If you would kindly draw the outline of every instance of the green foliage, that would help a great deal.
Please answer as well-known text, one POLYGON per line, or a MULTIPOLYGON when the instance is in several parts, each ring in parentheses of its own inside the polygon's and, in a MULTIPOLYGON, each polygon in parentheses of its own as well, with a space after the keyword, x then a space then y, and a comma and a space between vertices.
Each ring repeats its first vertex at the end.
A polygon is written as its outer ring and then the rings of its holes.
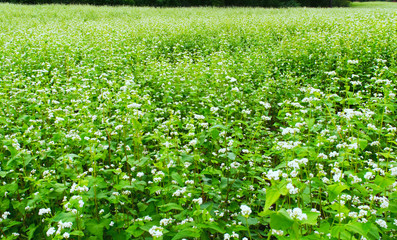
POLYGON ((347 0, 334 0, 331 5, 329 0, 258 0, 1 0, 0 2, 5 2, 27 4, 82 4, 105 5, 119 5, 142 6, 171 7, 181 7, 204 6, 214 6, 218 7, 231 6, 240 6, 263 7, 295 7, 299 6, 320 7, 327 7, 331 6, 336 7, 348 7, 350 2, 347 0))
POLYGON ((396 152, 397 115, 396 110, 397 51, 396 12, 392 9, 339 8, 329 9, 299 8, 270 9, 252 8, 147 8, 50 5, 22 5, 0 4, 0 15, 0 233, 1 239, 241 239, 371 239, 395 239, 397 229, 396 152))

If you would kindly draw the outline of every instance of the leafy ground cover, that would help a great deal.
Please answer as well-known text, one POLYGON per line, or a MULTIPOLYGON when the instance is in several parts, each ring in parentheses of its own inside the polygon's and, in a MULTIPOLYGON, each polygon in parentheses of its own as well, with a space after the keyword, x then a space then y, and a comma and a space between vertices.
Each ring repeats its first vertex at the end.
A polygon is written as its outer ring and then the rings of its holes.
POLYGON ((356 8, 392 8, 397 8, 397 4, 394 2, 384 2, 374 1, 372 2, 352 2, 350 6, 356 8))
POLYGON ((394 239, 396 235, 397 192, 396 133, 397 13, 392 9, 292 9, 216 8, 168 9, 48 5, 32 6, 1 4, 0 13, 0 142, 0 234, 3 239, 283 239, 394 239))

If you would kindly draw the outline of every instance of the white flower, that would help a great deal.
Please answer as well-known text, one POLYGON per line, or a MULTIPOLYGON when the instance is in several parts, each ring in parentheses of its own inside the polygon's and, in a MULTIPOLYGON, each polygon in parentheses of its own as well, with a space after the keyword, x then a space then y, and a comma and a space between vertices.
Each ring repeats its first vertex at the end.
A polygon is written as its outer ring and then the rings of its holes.
POLYGON ((299 189, 294 187, 292 184, 293 183, 288 183, 286 187, 289 191, 290 194, 297 194, 299 191, 299 189))
POLYGON ((215 113, 220 109, 217 107, 211 107, 210 111, 213 113, 215 113))
POLYGON ((39 209, 39 211, 38 215, 41 215, 39 216, 46 214, 50 214, 51 213, 51 209, 49 208, 44 209, 46 208, 41 208, 43 209, 39 209))
POLYGON ((339 153, 335 151, 334 151, 330 153, 329 156, 330 157, 335 157, 339 156, 339 153))
POLYGON ((71 236, 70 235, 68 232, 65 232, 62 236, 67 239, 71 236))
POLYGON ((297 128, 292 128, 286 127, 288 128, 281 128, 282 130, 282 135, 293 134, 298 133, 301 131, 297 128))
POLYGON ((264 109, 268 109, 272 107, 271 106, 270 103, 266 102, 259 101, 259 105, 260 104, 266 108, 264 109))
POLYGON ((85 192, 89 191, 89 188, 86 186, 79 187, 81 186, 79 186, 75 183, 74 182, 70 190, 70 193, 72 193, 76 191, 82 193, 80 192, 85 192))
POLYGON ((365 179, 369 180, 373 178, 374 176, 375 175, 371 172, 366 172, 364 176, 365 179))
POLYGON ((200 206, 203 202, 203 199, 201 198, 196 198, 198 199, 193 199, 192 201, 199 204, 200 206))
POLYGON ((112 220, 109 224, 109 226, 112 226, 110 227, 114 226, 114 222, 112 220))
POLYGON ((163 232, 162 234, 163 229, 162 227, 154 226, 149 230, 149 234, 150 233, 152 237, 160 238, 163 234, 163 232))
POLYGON ((266 174, 269 179, 272 180, 272 179, 275 180, 279 180, 279 175, 283 172, 280 170, 274 171, 272 170, 268 170, 270 171, 266 174))
POLYGON ((56 231, 54 227, 50 227, 52 228, 49 228, 47 232, 46 233, 46 234, 48 237, 54 234, 56 231))
POLYGON ((182 188, 177 190, 171 195, 173 196, 177 196, 177 197, 184 194, 186 191, 186 187, 184 187, 182 188))
POLYGON ((197 139, 194 139, 190 141, 189 144, 191 146, 195 146, 197 143, 198 142, 197 139))
POLYGON ((386 221, 382 220, 383 219, 379 219, 375 221, 380 227, 387 229, 387 225, 386 221))
POLYGON ((230 236, 231 238, 230 234, 226 233, 224 235, 224 240, 230 240, 230 236))
POLYGON ((294 208, 293 210, 289 209, 287 211, 291 218, 301 220, 307 219, 307 215, 305 213, 304 214, 300 208, 294 208))
POLYGON ((11 213, 7 211, 3 213, 2 216, 3 219, 7 219, 7 218, 10 214, 11 213))
POLYGON ((329 72, 323 72, 326 74, 330 76, 335 76, 337 73, 335 71, 331 71, 329 72))
POLYGON ((137 177, 141 177, 145 175, 144 174, 143 172, 138 172, 137 175, 137 177))
POLYGON ((237 162, 232 162, 230 166, 231 168, 235 169, 239 168, 239 167, 241 164, 237 162))
POLYGON ((350 64, 357 64, 360 62, 357 60, 348 60, 347 63, 350 64))
POLYGON ((141 104, 134 103, 127 105, 127 108, 139 108, 143 105, 141 104))
POLYGON ((172 218, 168 218, 168 220, 166 217, 165 219, 161 219, 160 221, 160 225, 162 226, 166 226, 171 223, 172 223, 173 219, 172 218))
POLYGON ((72 222, 66 222, 64 223, 61 221, 58 222, 58 227, 62 229, 67 228, 71 228, 73 224, 72 222))
POLYGON ((275 235, 282 236, 284 234, 283 230, 278 230, 272 229, 272 234, 275 235))
POLYGON ((205 116, 201 115, 194 114, 194 118, 198 120, 204 120, 205 118, 205 116))
POLYGON ((246 205, 241 205, 240 210, 241 208, 241 213, 244 217, 248 217, 252 212, 251 208, 246 205))
POLYGON ((239 234, 238 234, 233 231, 231 237, 233 238, 237 238, 238 239, 239 238, 239 234))

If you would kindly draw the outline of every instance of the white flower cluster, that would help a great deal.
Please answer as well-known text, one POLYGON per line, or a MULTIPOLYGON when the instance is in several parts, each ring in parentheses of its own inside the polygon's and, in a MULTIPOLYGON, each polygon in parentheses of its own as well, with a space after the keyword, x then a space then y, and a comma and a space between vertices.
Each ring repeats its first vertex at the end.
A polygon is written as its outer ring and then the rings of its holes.
POLYGON ((238 169, 239 168, 241 164, 238 162, 232 162, 230 166, 230 167, 234 169, 238 169))
POLYGON ((350 120, 355 116, 361 116, 363 115, 362 112, 353 110, 354 109, 344 109, 343 112, 338 112, 338 116, 344 118, 348 120, 350 120))
POLYGON ((350 64, 358 64, 359 62, 359 60, 348 60, 347 63, 350 64))
POLYGON ((240 207, 242 216, 247 217, 252 213, 252 211, 250 207, 246 205, 241 205, 240 207))
POLYGON ((41 215, 39 216, 47 214, 51 214, 51 209, 49 208, 41 208, 43 209, 39 209, 39 211, 38 215, 41 215))
POLYGON ((290 194, 297 194, 299 191, 299 189, 293 186, 292 183, 288 183, 286 187, 289 191, 290 194))
POLYGON ((284 234, 283 230, 280 230, 272 229, 272 234, 275 235, 282 236, 284 234))
POLYGON ((172 195, 173 197, 176 196, 178 197, 184 194, 186 191, 187 190, 186 187, 183 187, 183 188, 176 190, 172 195))
POLYGON ((228 240, 233 239, 231 238, 239 239, 239 234, 234 232, 234 230, 231 235, 227 233, 224 234, 224 240, 228 240))
MULTIPOLYGON (((60 235, 62 230, 66 228, 67 228, 71 229, 73 224, 72 222, 65 222, 59 221, 58 224, 58 228, 56 231, 54 227, 50 227, 47 231, 46 234, 48 237, 54 234, 55 233, 56 235, 60 235)), ((62 236, 67 239, 68 238, 70 237, 70 234, 67 232, 65 232, 62 236)))
POLYGON ((201 198, 193 199, 192 202, 197 203, 200 205, 203 203, 203 199, 200 197, 201 198))
POLYGON ((281 173, 282 175, 282 171, 280 170, 272 171, 274 170, 269 170, 267 174, 266 173, 267 178, 269 178, 271 180, 279 180, 279 177, 281 173))
POLYGON ((291 218, 301 220, 301 221, 303 220, 307 220, 307 214, 303 213, 301 209, 299 208, 294 208, 293 210, 289 209, 287 211, 291 218))
POLYGON ((387 229, 388 227, 386 221, 385 221, 381 219, 377 219, 375 222, 381 227, 387 229))
POLYGON ((292 149, 302 144, 302 142, 298 141, 297 142, 289 141, 287 142, 283 141, 279 141, 278 143, 277 141, 277 146, 279 150, 286 149, 292 149))
POLYGON ((152 237, 159 238, 163 236, 163 232, 162 232, 164 229, 162 227, 154 226, 150 229, 149 228, 149 232, 152 237))
POLYGON ((293 128, 288 127, 284 128, 281 128, 282 131, 281 132, 282 135, 293 134, 298 133, 301 131, 297 128, 293 128))
POLYGON ((365 179, 369 180, 375 177, 373 173, 371 172, 366 172, 364 176, 365 179))
POLYGON ((161 219, 160 222, 160 226, 166 226, 173 222, 173 219, 171 218, 164 218, 166 219, 161 219))
POLYGON ((371 195, 369 199, 372 201, 378 201, 380 203, 380 207, 383 208, 388 208, 389 206, 389 199, 386 197, 380 197, 371 195))
POLYGON ((293 168, 295 170, 300 169, 300 165, 306 165, 308 163, 308 159, 307 158, 303 158, 301 159, 295 159, 289 162, 288 162, 287 166, 293 168))
POLYGON ((86 186, 82 186, 82 187, 75 183, 74 182, 70 190, 70 193, 79 192, 79 193, 84 192, 88 192, 89 190, 90 189, 86 186))
POLYGON ((139 108, 143 105, 142 104, 132 103, 128 105, 127 104, 127 108, 139 108))
POLYGON ((2 214, 2 218, 0 218, 0 224, 3 220, 7 219, 7 218, 10 214, 10 212, 6 211, 2 214))

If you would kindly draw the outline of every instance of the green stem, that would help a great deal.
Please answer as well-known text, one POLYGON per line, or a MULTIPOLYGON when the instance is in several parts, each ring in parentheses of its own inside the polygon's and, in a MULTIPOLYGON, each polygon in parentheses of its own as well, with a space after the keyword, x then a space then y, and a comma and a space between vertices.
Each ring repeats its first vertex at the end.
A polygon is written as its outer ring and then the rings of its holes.
POLYGON ((248 217, 246 217, 246 224, 249 237, 250 240, 252 240, 252 239, 249 227, 248 222, 248 217))

